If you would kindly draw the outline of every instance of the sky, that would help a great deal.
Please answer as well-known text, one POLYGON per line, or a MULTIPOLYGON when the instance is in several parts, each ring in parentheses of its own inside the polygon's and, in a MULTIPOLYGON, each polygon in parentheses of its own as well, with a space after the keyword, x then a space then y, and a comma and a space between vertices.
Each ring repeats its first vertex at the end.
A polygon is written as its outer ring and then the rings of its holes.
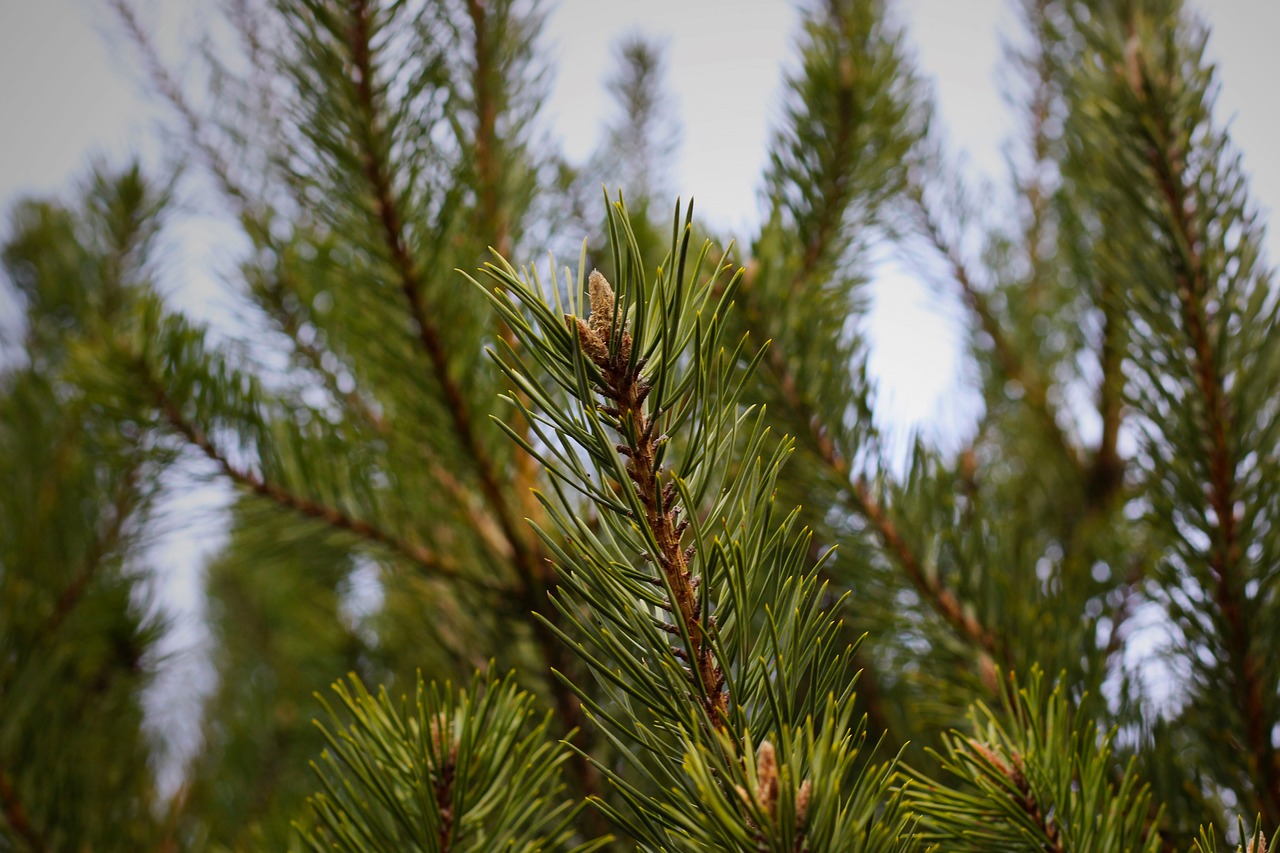
MULTIPOLYGON (((625 3, 603 0, 563 0, 552 7, 546 34, 556 77, 544 114, 570 158, 586 158, 611 107, 603 86, 615 40, 633 31, 656 35, 668 45, 669 84, 682 133, 673 187, 716 225, 747 235, 761 216, 758 192, 771 127, 777 118, 783 71, 793 61, 798 15, 794 6, 781 0, 653 0, 625 3)), ((0 209, 26 194, 65 193, 95 155, 116 163, 137 151, 150 163, 160 156, 156 124, 166 113, 149 95, 104 0, 0 0, 0 209)), ((898 265, 888 261, 878 268, 868 329, 886 424, 901 434, 914 427, 941 438, 963 431, 974 411, 962 388, 960 310, 898 265)), ((997 182, 1004 178, 1001 148, 1014 126, 996 83, 1001 39, 1017 33, 1012 3, 999 0, 904 0, 889 4, 905 27, 923 72, 931 79, 945 126, 974 176, 997 182)), ((1280 3, 1275 0, 1201 0, 1197 5, 1214 29, 1208 50, 1220 69, 1219 119, 1228 119, 1252 181, 1253 199, 1265 212, 1280 206, 1280 110, 1276 110, 1280 55, 1273 42, 1280 29, 1280 3)), ((198 512, 225 502, 225 491, 207 487, 182 492, 167 509, 175 521, 168 546, 175 555, 163 594, 175 613, 198 625, 198 557, 218 544, 215 514, 198 512), (205 528, 181 528, 178 519, 205 518, 205 528)), ((181 75, 213 0, 134 0, 171 66, 181 75)), ((218 285, 210 268, 226 261, 207 240, 190 238, 167 270, 178 303, 198 310, 218 285)), ((0 295, 0 329, 11 329, 16 306, 0 295)), ((1280 258, 1279 222, 1268 240, 1270 259, 1280 258)), ((198 642, 198 627, 186 632, 187 644, 198 642)), ((0 239, 7 233, 7 218, 0 220, 0 239)), ((170 726, 185 712, 175 706, 170 726)), ((191 669, 171 677, 194 678, 191 669)))

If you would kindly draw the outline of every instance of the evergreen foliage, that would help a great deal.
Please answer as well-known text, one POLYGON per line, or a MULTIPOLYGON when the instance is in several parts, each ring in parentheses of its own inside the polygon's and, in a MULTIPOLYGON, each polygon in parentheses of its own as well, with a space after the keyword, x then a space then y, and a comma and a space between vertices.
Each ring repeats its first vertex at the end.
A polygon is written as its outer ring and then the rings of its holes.
POLYGON ((807 6, 763 185, 764 222, 736 244, 696 224, 692 204, 667 207, 673 139, 660 45, 626 41, 608 86, 619 107, 589 163, 568 163, 544 137, 538 111, 546 86, 539 6, 514 0, 226 0, 227 44, 208 52, 209 112, 169 74, 128 0, 113 0, 124 32, 178 122, 181 150, 200 166, 240 235, 231 295, 239 324, 178 313, 156 283, 171 190, 133 168, 97 170, 74 202, 26 201, 13 207, 2 262, 24 318, 0 385, 0 850, 119 849, 897 851, 1265 851, 1280 822, 1279 520, 1280 306, 1243 167, 1218 116, 1205 26, 1176 0, 1021 2, 1025 38, 1007 56, 1011 99, 1025 120, 1011 158, 1008 217, 987 216, 952 161, 905 41, 878 0, 828 0, 807 6), (901 466, 879 432, 863 322, 877 250, 894 245, 964 312, 982 415, 955 453, 918 440, 901 466), (151 601, 153 509, 175 483, 208 478, 234 486, 226 540, 203 572, 216 687, 203 703, 200 742, 174 791, 157 789, 161 750, 142 711, 166 628, 151 601), (1131 630, 1137 613, 1164 634, 1158 654, 1131 630), (1177 686, 1160 705, 1148 686, 1154 670, 1177 686))

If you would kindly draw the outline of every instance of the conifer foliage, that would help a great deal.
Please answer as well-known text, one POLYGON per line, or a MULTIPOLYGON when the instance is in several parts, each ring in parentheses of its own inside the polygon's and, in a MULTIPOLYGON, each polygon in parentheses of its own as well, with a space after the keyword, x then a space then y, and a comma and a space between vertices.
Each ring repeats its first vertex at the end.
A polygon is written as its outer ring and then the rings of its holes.
POLYGON ((154 50, 147 21, 127 0, 110 0, 141 67, 175 119, 176 143, 203 180, 192 197, 223 212, 238 236, 227 296, 238 320, 181 313, 163 294, 165 229, 191 185, 100 166, 73 202, 25 201, 12 208, 2 256, 9 289, 23 310, 0 387, 0 851, 123 849, 877 851, 1266 851, 1280 823, 1280 518, 1280 305, 1243 167, 1215 110, 1207 28, 1177 0, 1020 2, 1023 35, 1006 57, 1010 96, 1022 116, 1001 217, 987 213, 953 163, 903 34, 879 0, 808 2, 762 185, 763 223, 736 243, 664 198, 675 137, 659 45, 629 39, 609 84, 619 108, 587 163, 568 162, 546 138, 538 111, 552 64, 540 36, 544 10, 524 0, 227 0, 205 60, 210 97, 194 97, 154 50), (981 413, 957 452, 916 441, 904 466, 879 431, 863 321, 876 251, 895 247, 963 314, 981 413), (225 538, 202 574, 213 688, 201 703, 198 743, 176 768, 146 712, 166 627, 154 604, 156 506, 202 479, 234 488, 225 538))

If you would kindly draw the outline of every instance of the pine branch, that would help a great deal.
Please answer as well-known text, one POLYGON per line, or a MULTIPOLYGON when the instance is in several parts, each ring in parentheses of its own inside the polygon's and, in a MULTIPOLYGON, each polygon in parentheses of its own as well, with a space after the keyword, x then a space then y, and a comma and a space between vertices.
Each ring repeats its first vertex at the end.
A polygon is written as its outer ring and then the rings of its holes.
POLYGON ((1048 399, 1046 386, 1033 365, 1027 363, 1007 337, 984 292, 977 287, 958 249, 944 235, 935 216, 926 203, 920 188, 914 186, 911 195, 919 229, 933 247, 947 262, 952 279, 959 289, 963 303, 992 342, 997 362, 1002 372, 1023 389, 1025 401, 1061 454, 1078 472, 1085 473, 1079 452, 1059 423, 1056 406, 1048 399))
MULTIPOLYGON (((860 479, 849 486, 852 473, 849 462, 836 447, 818 412, 800 396, 795 378, 780 347, 770 347, 766 355, 766 361, 782 395, 794 418, 808 426, 813 449, 834 480, 842 486, 842 493, 851 508, 871 524, 883 547, 921 596, 964 641, 975 644, 997 659, 1002 659, 994 635, 979 623, 976 617, 966 614, 954 592, 947 588, 940 578, 927 578, 914 548, 905 541, 864 480, 860 479)), ((768 333, 769 327, 757 305, 752 301, 751 272, 750 266, 741 293, 754 326, 768 333)))
MULTIPOLYGON (((1177 292, 1184 328, 1192 354, 1192 367, 1205 418, 1209 480, 1206 491, 1213 516, 1210 522, 1214 531, 1208 565, 1217 582, 1214 596, 1228 629, 1226 644, 1237 700, 1245 721, 1246 759, 1254 777, 1260 781, 1260 804, 1265 823, 1280 824, 1280 755, 1271 744, 1272 721, 1267 719, 1264 696, 1271 689, 1264 686, 1257 662, 1251 653, 1252 633, 1243 615, 1244 581, 1235 572, 1243 556, 1237 528, 1235 465, 1228 437, 1231 420, 1217 352, 1207 330, 1214 321, 1204 300, 1209 288, 1199 250, 1202 238, 1190 216, 1194 202, 1188 197, 1181 159, 1165 140, 1173 139, 1169 127, 1160 127, 1149 139, 1148 160, 1174 233, 1177 292)), ((1146 86, 1145 70, 1140 77, 1146 86)))
MULTIPOLYGON (((488 30, 488 14, 484 0, 467 0, 467 11, 472 24, 474 61, 472 69, 472 87, 475 102, 476 124, 473 146, 479 213, 476 232, 484 235, 498 254, 505 257, 511 254, 511 221, 501 203, 500 194, 502 175, 497 155, 501 141, 496 133, 499 106, 493 80, 498 70, 488 30)), ((516 499, 521 502, 524 516, 537 517, 540 507, 531 497, 537 478, 536 460, 527 453, 516 456, 513 482, 516 499)), ((498 334, 514 351, 518 346, 515 334, 499 316, 496 321, 498 334)), ((528 439, 528 425, 514 412, 508 424, 520 437, 528 439)), ((534 590, 535 599, 546 590, 534 590)))
POLYGON ((207 138, 202 118, 183 93, 181 87, 164 64, 152 39, 142 24, 130 0, 108 0, 141 56, 153 88, 173 108, 184 124, 192 147, 200 154, 222 192, 235 202, 243 211, 250 207, 250 194, 233 178, 229 163, 207 138))
POLYGON ((423 279, 404 236, 405 223, 396 204, 386 164, 382 160, 377 139, 377 110, 374 94, 375 85, 369 27, 372 11, 367 0, 351 0, 350 48, 353 62, 354 81, 362 113, 361 137, 358 141, 362 152, 365 173, 379 217, 383 239, 418 331, 419 340, 430 361, 465 456, 474 466, 483 492, 511 545, 517 564, 528 578, 547 580, 539 558, 516 523, 491 461, 479 442, 469 405, 461 388, 449 369, 448 356, 423 296, 423 279))
POLYGON ((851 494, 853 505, 871 524, 886 551, 891 555, 920 595, 961 639, 977 646, 994 658, 1002 660, 1004 656, 994 635, 972 615, 966 613, 955 593, 944 585, 941 579, 927 575, 915 552, 902 538, 896 526, 873 496, 865 480, 860 478, 853 486, 851 494))
POLYGON ((632 341, 629 333, 621 332, 620 341, 610 346, 611 327, 616 321, 615 296, 609 284, 597 270, 590 275, 591 325, 579 318, 574 325, 584 351, 600 369, 602 380, 598 389, 612 415, 622 425, 625 443, 618 448, 627 460, 625 468, 643 508, 645 521, 658 548, 649 555, 665 576, 672 598, 668 603, 670 612, 680 623, 672 632, 688 638, 690 663, 704 710, 718 730, 727 726, 728 697, 724 689, 724 676, 708 637, 708 628, 703 619, 704 609, 690 569, 693 552, 682 547, 681 538, 686 525, 681 521, 675 486, 662 484, 660 459, 661 436, 656 433, 657 420, 661 412, 650 413, 644 406, 652 387, 641 375, 644 360, 631 358, 632 341))
POLYGON ((140 471, 135 464, 126 471, 111 503, 112 515, 107 527, 94 537, 78 571, 59 597, 52 612, 35 635, 37 644, 54 635, 83 598, 104 559, 111 554, 120 542, 126 521, 133 507, 140 471))
POLYGON ((184 417, 179 408, 160 385, 148 377, 148 391, 170 426, 191 444, 205 454, 233 482, 288 509, 387 548, 414 563, 424 574, 479 586, 491 592, 508 595, 509 591, 492 583, 467 577, 455 562, 420 544, 409 542, 378 527, 366 520, 354 517, 339 509, 295 494, 280 484, 272 482, 257 474, 237 467, 218 449, 201 429, 184 417))
POLYGON ((1039 308, 1043 294, 1041 267, 1044 258, 1042 252, 1051 193, 1044 178, 1044 165, 1050 161, 1050 141, 1047 125, 1055 94, 1053 69, 1046 52, 1050 26, 1047 19, 1048 0, 1029 0, 1024 9, 1025 26, 1036 39, 1030 55, 1012 53, 1011 63, 1032 75, 1033 81, 1030 95, 1025 106, 1029 115, 1028 146, 1031 159, 1030 175, 1024 178, 1015 174, 1015 184, 1026 201, 1029 214, 1024 231, 1030 274, 1027 284, 1029 301, 1033 311, 1039 308))
POLYGON ((1029 821, 1047 840, 1042 849, 1048 853, 1067 853, 1058 829, 1051 812, 1047 816, 1031 789, 1024 772, 1022 757, 1015 751, 1009 756, 1010 761, 1006 762, 1000 754, 987 745, 971 738, 967 742, 967 746, 995 769, 1012 788, 1007 794, 1029 821))
POLYGON ((320 377, 333 398, 344 403, 348 410, 366 423, 381 435, 386 435, 390 428, 385 418, 379 413, 354 389, 343 391, 336 375, 325 364, 326 356, 340 362, 337 355, 313 342, 304 341, 301 333, 302 327, 294 313, 287 308, 285 298, 288 293, 297 291, 283 272, 258 291, 261 302, 278 329, 286 335, 295 349, 305 361, 308 367, 320 377))
MULTIPOLYGON (((374 95, 373 51, 370 39, 370 18, 372 11, 367 0, 352 0, 349 39, 356 93, 362 113, 359 142, 364 168, 380 220, 383 240, 399 278, 401 288, 418 331, 419 340, 430 361, 466 459, 474 466, 482 491, 509 544, 521 582, 520 597, 527 614, 543 609, 545 592, 551 583, 551 570, 542 553, 531 545, 516 521, 494 467, 477 436, 469 405, 448 364, 448 356, 424 299, 421 273, 404 238, 404 222, 393 195, 391 181, 377 142, 377 107, 374 95)), ((551 630, 538 619, 530 620, 539 647, 550 668, 565 668, 572 661, 551 630)), ((550 679, 559 717, 567 730, 580 730, 581 714, 577 697, 557 679, 550 679)), ((582 761, 574 761, 582 787, 589 793, 594 790, 594 772, 582 761)))
POLYGON ((1124 349, 1122 338, 1125 314, 1116 303, 1117 297, 1112 291, 1114 286, 1108 277, 1100 282, 1101 289, 1100 304, 1103 320, 1099 356, 1101 376, 1098 388, 1098 409, 1102 426, 1102 432, 1089 476, 1089 496, 1093 507, 1103 507, 1123 487, 1126 465, 1118 450, 1119 436, 1123 422, 1124 377, 1123 373, 1124 349))
MULTIPOLYGON (((1035 39, 1029 54, 1012 53, 1011 62, 1032 78, 1031 90, 1025 106, 1029 119, 1027 147, 1032 162, 1027 176, 1015 176, 1016 187, 1026 201, 1028 212, 1023 234, 1029 271, 1025 290, 1031 315, 1042 308, 1046 257, 1043 252, 1047 233, 1052 240, 1054 232, 1048 226, 1053 189, 1046 181, 1046 171, 1058 167, 1048 126, 1052 110, 1059 96, 1054 63, 1048 52, 1061 38, 1050 18, 1050 0, 1028 0, 1024 9, 1025 26, 1035 39)), ((1123 347, 1122 340, 1124 315, 1116 303, 1110 279, 1105 277, 1099 283, 1097 302, 1103 321, 1098 357, 1101 374, 1096 400, 1103 429, 1098 446, 1087 464, 1082 458, 1082 451, 1070 454, 1087 480, 1087 499, 1091 510, 1103 509, 1123 483, 1125 463, 1118 453, 1118 439, 1123 417, 1123 347)), ((997 355, 1007 375, 1025 385, 1024 380, 1009 370, 1011 348, 991 331, 998 323, 987 324, 991 315, 982 294, 976 290, 955 249, 938 245, 939 228, 925 228, 937 250, 948 258, 967 305, 996 344, 997 355)), ((1056 411, 1051 411, 1053 425, 1057 425, 1056 411)))
POLYGON ((907 788, 921 822, 920 841, 939 843, 938 849, 979 853, 995 850, 1043 850, 1061 853, 1071 850, 1097 849, 1156 852, 1162 841, 1150 822, 1150 791, 1138 780, 1133 762, 1117 770, 1112 735, 1102 735, 1093 721, 1079 714, 1068 698, 1068 686, 1058 682, 1046 694, 1043 673, 1033 666, 1021 690, 1011 679, 999 687, 1000 706, 995 710, 980 702, 970 708, 971 736, 954 732, 943 737, 944 753, 933 753, 944 770, 964 784, 947 787, 911 768, 907 773, 921 783, 907 788))
POLYGON ((505 257, 510 254, 510 224, 500 207, 500 174, 496 155, 499 142, 496 131, 498 107, 493 89, 494 59, 488 36, 486 4, 481 0, 467 0, 467 12, 471 20, 474 37, 474 61, 472 78, 477 124, 473 143, 481 224, 483 233, 499 254, 505 257))
POLYGON ((14 788, 12 780, 3 766, 0 766, 0 808, 10 828, 28 844, 35 853, 42 853, 50 849, 39 831, 31 824, 22 802, 14 788))

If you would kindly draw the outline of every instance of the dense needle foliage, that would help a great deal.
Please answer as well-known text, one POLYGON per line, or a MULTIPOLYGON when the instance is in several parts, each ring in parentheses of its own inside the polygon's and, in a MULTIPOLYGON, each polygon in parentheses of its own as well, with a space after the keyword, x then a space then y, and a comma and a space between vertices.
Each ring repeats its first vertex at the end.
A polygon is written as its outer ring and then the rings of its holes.
POLYGON ((12 207, 2 250, 7 283, 24 313, 0 385, 0 851, 165 850, 1214 851, 1228 845, 1265 853, 1280 811, 1280 304, 1242 165, 1218 116, 1205 27, 1177 0, 1024 0, 1022 37, 1006 58, 1010 93, 1022 119, 999 214, 957 174, 903 35, 879 0, 807 2, 762 185, 762 224, 734 242, 667 197, 675 139, 660 47, 636 37, 621 44, 600 151, 581 164, 558 155, 538 115, 552 63, 540 39, 543 9, 524 0, 231 0, 205 59, 210 96, 194 98, 154 52, 146 19, 125 0, 112 0, 122 32, 176 121, 174 142, 201 192, 236 230, 226 296, 237 317, 184 315, 165 298, 162 241, 187 184, 101 167, 72 202, 27 200, 12 207), (955 452, 916 441, 903 465, 878 431, 863 320, 876 253, 893 247, 963 313, 981 413, 955 452), (202 702, 198 744, 175 775, 144 712, 166 627, 154 604, 156 507, 207 478, 234 489, 226 537, 201 575, 215 686, 202 702), (1174 686, 1153 702, 1152 672, 1174 686))

